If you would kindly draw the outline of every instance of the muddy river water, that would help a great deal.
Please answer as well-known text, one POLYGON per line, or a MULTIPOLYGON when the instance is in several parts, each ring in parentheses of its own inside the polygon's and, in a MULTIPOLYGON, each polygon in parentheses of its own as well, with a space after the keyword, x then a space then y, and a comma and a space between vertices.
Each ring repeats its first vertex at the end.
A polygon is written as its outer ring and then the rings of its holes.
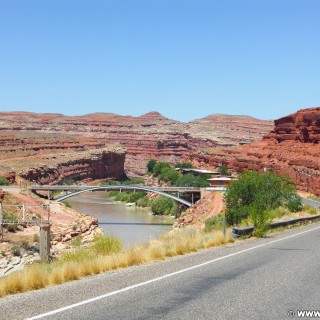
POLYGON ((97 191, 93 192, 86 192, 68 199, 74 209, 82 213, 98 218, 100 228, 102 228, 105 234, 113 235, 120 239, 125 247, 134 244, 142 243, 152 238, 156 238, 158 235, 169 232, 172 228, 173 221, 170 217, 153 216, 149 209, 125 206, 124 204, 116 203, 103 191, 97 191))

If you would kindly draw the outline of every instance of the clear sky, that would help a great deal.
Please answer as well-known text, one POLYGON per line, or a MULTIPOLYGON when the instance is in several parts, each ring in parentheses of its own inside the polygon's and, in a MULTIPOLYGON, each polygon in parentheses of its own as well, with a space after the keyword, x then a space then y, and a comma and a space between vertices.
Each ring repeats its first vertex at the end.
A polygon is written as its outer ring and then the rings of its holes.
POLYGON ((80 115, 95 112, 106 112, 137 116, 150 111, 157 111, 170 118, 182 121, 188 121, 215 113, 251 115, 263 119, 274 119, 294 112, 298 109, 320 105, 320 0, 0 0, 0 111, 23 111, 61 113, 68 115, 80 115))

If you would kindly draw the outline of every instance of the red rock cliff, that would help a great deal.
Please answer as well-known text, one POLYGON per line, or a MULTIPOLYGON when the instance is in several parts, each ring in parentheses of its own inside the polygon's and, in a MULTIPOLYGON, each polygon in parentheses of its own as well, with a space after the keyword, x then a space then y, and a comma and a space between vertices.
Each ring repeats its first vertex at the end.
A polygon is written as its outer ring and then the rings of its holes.
POLYGON ((196 152, 191 155, 186 156, 185 159, 191 161, 199 167, 216 168, 219 164, 224 163, 228 165, 230 169, 239 172, 247 170, 263 170, 264 168, 283 175, 288 175, 295 183, 298 189, 320 195, 320 144, 318 143, 320 139, 320 108, 301 109, 296 113, 280 119, 276 120, 274 130, 267 135, 262 141, 253 143, 239 147, 214 149, 206 153, 200 152, 196 152))
POLYGON ((13 142, 7 139, 3 151, 8 155, 19 146, 23 155, 34 154, 40 150, 49 149, 56 152, 60 149, 66 149, 81 150, 99 148, 109 144, 120 143, 126 147, 127 151, 125 166, 125 170, 128 175, 142 175, 145 171, 147 162, 152 158, 173 163, 178 162, 182 156, 191 151, 219 146, 238 145, 242 139, 258 140, 272 129, 271 121, 265 121, 243 116, 212 115, 205 118, 185 123, 168 119, 156 112, 151 112, 139 117, 123 116, 107 113, 97 113, 80 116, 69 117, 59 114, 36 114, 25 112, 14 112, 10 113, 0 113, 0 129, 4 132, 28 132, 32 134, 39 132, 46 135, 59 133, 62 137, 55 143, 47 135, 40 141, 33 139, 28 140, 24 137, 18 137, 13 142), (78 139, 74 139, 75 134, 82 137, 78 139))

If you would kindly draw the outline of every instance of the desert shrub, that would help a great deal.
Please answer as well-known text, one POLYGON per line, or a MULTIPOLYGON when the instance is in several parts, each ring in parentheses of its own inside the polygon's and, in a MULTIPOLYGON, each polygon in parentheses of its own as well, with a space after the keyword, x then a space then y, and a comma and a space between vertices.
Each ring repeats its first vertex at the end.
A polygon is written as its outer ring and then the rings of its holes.
POLYGON ((182 168, 186 169, 193 168, 192 164, 188 162, 181 162, 183 163, 178 163, 174 166, 177 168, 182 168))
POLYGON ((272 221, 276 219, 279 219, 286 215, 290 214, 290 212, 287 208, 281 207, 279 207, 269 211, 270 220, 272 221))
POLYGON ((308 205, 304 205, 302 209, 302 211, 307 213, 311 215, 313 215, 317 214, 317 209, 308 205))
POLYGON ((12 254, 15 256, 20 256, 22 255, 22 251, 20 246, 16 245, 14 245, 11 250, 12 254))
POLYGON ((63 185, 74 185, 76 182, 76 180, 72 178, 66 178, 62 180, 61 183, 63 185))
POLYGON ((93 250, 98 254, 105 255, 109 255, 111 254, 120 252, 122 248, 122 244, 120 240, 118 238, 111 236, 102 235, 102 236, 96 236, 92 245, 93 250))
POLYGON ((220 174, 221 175, 228 176, 230 175, 230 171, 229 173, 228 168, 226 164, 221 164, 223 165, 219 166, 218 171, 220 174))
POLYGON ((71 240, 70 244, 73 246, 78 247, 80 246, 82 242, 81 241, 81 237, 79 236, 77 236, 71 240))
POLYGON ((222 230, 223 221, 223 217, 221 215, 217 215, 209 218, 205 221, 205 232, 211 232, 217 230, 222 230))
POLYGON ((10 183, 10 181, 6 178, 2 176, 0 176, 0 185, 9 185, 10 183))
POLYGON ((70 202, 65 200, 62 200, 64 201, 60 201, 68 208, 72 208, 72 206, 70 202))

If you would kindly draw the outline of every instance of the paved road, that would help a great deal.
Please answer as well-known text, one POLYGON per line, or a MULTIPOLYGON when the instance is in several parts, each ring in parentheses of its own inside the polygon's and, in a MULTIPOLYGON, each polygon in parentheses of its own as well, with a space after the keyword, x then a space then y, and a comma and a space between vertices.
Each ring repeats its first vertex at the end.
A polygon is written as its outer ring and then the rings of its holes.
POLYGON ((303 197, 301 197, 302 202, 304 205, 308 205, 319 209, 320 207, 320 202, 318 201, 313 200, 303 197))
POLYGON ((314 224, 297 228, 281 233, 277 233, 266 239, 251 239, 222 248, 215 248, 183 257, 174 258, 167 261, 131 268, 89 278, 57 287, 49 288, 30 293, 5 298, 0 300, 1 319, 22 319, 38 315, 40 319, 194 319, 288 319, 287 312, 303 309, 320 310, 320 224, 314 224), (47 312, 51 312, 48 316, 43 316, 47 312))

